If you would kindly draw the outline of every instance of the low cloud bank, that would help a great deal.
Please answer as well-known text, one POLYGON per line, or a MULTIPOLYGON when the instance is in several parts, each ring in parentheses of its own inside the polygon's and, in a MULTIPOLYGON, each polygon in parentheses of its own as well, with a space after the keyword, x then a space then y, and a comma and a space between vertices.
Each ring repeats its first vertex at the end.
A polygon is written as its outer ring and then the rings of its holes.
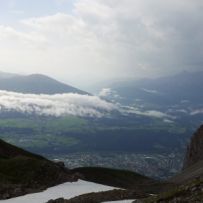
POLYGON ((203 109, 195 109, 197 110, 193 110, 190 114, 190 115, 195 116, 196 115, 203 114, 203 109))
POLYGON ((150 110, 142 111, 138 108, 134 107, 129 107, 128 105, 124 111, 124 112, 132 114, 135 114, 143 116, 152 117, 161 119, 163 118, 174 119, 176 118, 168 114, 155 110, 150 110))
POLYGON ((66 115, 72 115, 86 117, 101 117, 117 109, 116 105, 101 99, 99 97, 86 95, 74 94, 75 93, 62 94, 48 95, 42 94, 38 95, 34 94, 26 94, 4 91, 0 91, 0 110, 13 111, 30 114, 35 113, 39 115, 61 116, 66 115))
MULTIPOLYGON (((165 113, 160 112, 155 110, 143 111, 138 108, 127 106, 121 106, 120 104, 108 101, 97 96, 83 95, 78 94, 74 93, 70 93, 50 95, 42 94, 39 95, 35 94, 27 94, 12 92, 4 91, 0 91, 0 111, 14 111, 22 113, 42 115, 51 116, 60 116, 71 115, 85 117, 96 117, 98 118, 110 115, 113 115, 113 112, 118 112, 124 115, 133 114, 150 117, 153 117, 161 119, 165 118, 168 119, 173 119, 173 117, 165 113)), ((103 92, 103 97, 106 93, 107 95, 111 92, 107 90, 103 92)))
POLYGON ((98 96, 102 99, 106 99, 111 101, 114 102, 117 100, 122 99, 122 97, 114 90, 110 88, 104 88, 99 92, 98 96))
POLYGON ((157 90, 153 90, 142 88, 142 90, 148 93, 153 94, 160 94, 157 90))

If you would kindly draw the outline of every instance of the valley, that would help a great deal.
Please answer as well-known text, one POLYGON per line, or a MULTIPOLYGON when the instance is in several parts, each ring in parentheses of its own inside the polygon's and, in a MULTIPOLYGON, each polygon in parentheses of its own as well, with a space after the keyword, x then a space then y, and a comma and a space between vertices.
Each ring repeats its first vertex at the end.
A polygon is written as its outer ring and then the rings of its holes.
POLYGON ((18 146, 35 153, 42 154, 46 157, 52 160, 61 160, 70 168, 85 166, 99 166, 125 169, 129 169, 157 179, 165 179, 172 176, 181 170, 183 162, 183 155, 192 134, 202 122, 202 99, 201 94, 197 95, 195 91, 189 92, 188 88, 192 89, 199 88, 202 83, 201 77, 202 72, 192 73, 192 78, 189 73, 185 72, 174 76, 159 78, 156 80, 146 79, 135 81, 128 81, 118 82, 105 89, 97 96, 92 95, 58 82, 51 78, 37 74, 26 76, 13 75, 0 78, 0 81, 7 90, 12 90, 10 84, 13 78, 16 84, 14 87, 16 92, 1 91, 0 110, 0 138, 10 143, 18 146), (57 87, 56 92, 49 91, 49 87, 57 87), (174 88, 174 83, 179 84, 173 94, 171 92, 174 88), (26 89, 24 93, 19 93, 26 84, 26 89), (43 93, 44 94, 36 94, 36 91, 43 93), (40 81, 39 86, 35 85, 40 81), (198 97, 198 101, 194 99, 198 97))
POLYGON ((5 117, 0 119, 0 129, 1 131, 0 138, 12 144, 14 144, 30 151, 41 154, 50 159, 64 161, 69 168, 85 166, 101 166, 125 169, 129 169, 157 179, 165 179, 180 171, 187 141, 190 137, 192 130, 187 126, 178 125, 164 122, 160 119, 154 119, 139 117, 132 115, 127 117, 122 115, 110 118, 95 119, 91 118, 81 118, 73 116, 59 117, 55 117, 20 115, 14 114, 12 118, 5 117))
POLYGON ((32 1, 19 0, 0 0, 0 203, 203 203, 203 36, 203 1, 149 0, 39 0, 32 1))
POLYGON ((77 153, 69 153, 62 155, 45 155, 50 159, 54 161, 63 161, 67 167, 71 169, 81 167, 92 167, 90 166, 104 167, 117 169, 121 169, 134 171, 140 174, 156 179, 160 179, 164 180, 169 178, 181 171, 183 162, 183 153, 179 152, 173 153, 167 154, 169 153, 148 153, 148 154, 132 152, 79 152, 77 153))

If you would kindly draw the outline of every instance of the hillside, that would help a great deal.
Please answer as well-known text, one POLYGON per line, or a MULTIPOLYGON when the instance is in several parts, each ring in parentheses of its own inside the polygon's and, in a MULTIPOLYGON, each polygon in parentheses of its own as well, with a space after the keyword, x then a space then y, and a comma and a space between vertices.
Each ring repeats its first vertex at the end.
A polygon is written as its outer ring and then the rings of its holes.
POLYGON ((168 191, 157 196, 155 196, 139 200, 134 201, 133 203, 202 203, 203 201, 203 180, 197 179, 196 179, 187 184, 184 184, 178 187, 174 187, 174 188, 168 191))
POLYGON ((61 164, 54 163, 40 156, 30 153, 19 148, 4 142, 4 141, 0 140, 0 199, 5 199, 21 195, 46 189, 46 188, 65 182, 77 180, 76 176, 67 169, 61 164))
POLYGON ((56 80, 45 75, 38 74, 34 74, 25 76, 21 75, 11 75, 7 73, 1 74, 0 72, 0 90, 3 90, 17 92, 25 93, 42 94, 47 94, 68 93, 88 94, 87 92, 83 91, 71 86, 60 82, 56 80))
POLYGON ((147 197, 151 194, 157 194, 162 191, 165 191, 166 189, 174 187, 174 184, 166 182, 161 182, 147 177, 131 171, 105 168, 97 167, 85 167, 81 168, 77 168, 72 170, 72 172, 79 173, 82 179, 88 181, 115 187, 116 189, 103 192, 90 193, 77 196, 68 200, 61 198, 55 200, 51 200, 47 203, 99 203, 107 201, 112 201, 130 199, 138 199, 147 197))
POLYGON ((81 174, 82 175, 82 179, 89 181, 114 187, 127 189, 141 191, 144 193, 157 193, 157 191, 159 191, 163 188, 163 184, 166 187, 167 183, 159 181, 157 181, 151 178, 139 174, 135 172, 124 170, 120 170, 107 168, 97 167, 81 167, 83 168, 78 168, 71 170, 72 172, 81 174), (147 184, 150 187, 146 187, 147 184))

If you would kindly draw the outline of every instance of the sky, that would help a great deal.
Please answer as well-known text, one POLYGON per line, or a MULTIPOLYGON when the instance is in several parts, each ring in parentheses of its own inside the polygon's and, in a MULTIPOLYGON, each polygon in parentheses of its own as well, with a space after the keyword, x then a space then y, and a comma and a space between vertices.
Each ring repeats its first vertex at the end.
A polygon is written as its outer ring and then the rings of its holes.
POLYGON ((38 73, 46 74, 60 80, 83 89, 102 81, 106 81, 121 78, 158 77, 162 75, 175 74, 181 71, 186 70, 191 71, 202 70, 203 64, 203 0, 83 0, 0 0, 0 71, 25 74, 38 73))

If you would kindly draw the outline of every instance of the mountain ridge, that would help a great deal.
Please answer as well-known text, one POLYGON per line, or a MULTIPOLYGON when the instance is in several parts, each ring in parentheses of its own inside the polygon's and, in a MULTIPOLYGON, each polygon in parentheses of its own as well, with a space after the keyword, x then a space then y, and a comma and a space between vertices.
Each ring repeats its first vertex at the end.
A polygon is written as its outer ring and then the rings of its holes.
MULTIPOLYGON (((88 94, 89 96, 89 93, 74 87, 58 81, 48 76, 41 74, 21 75, 16 75, 14 74, 10 77, 1 77, 1 71, 0 73, 0 90, 1 90, 24 93, 41 94, 47 94, 76 93, 85 95, 88 94)), ((10 73, 5 73, 2 75, 8 74, 10 73)))
POLYGON ((201 125, 199 129, 196 131, 191 139, 190 144, 188 145, 183 167, 184 169, 188 168, 194 164, 200 161, 203 161, 203 125, 201 125))
POLYGON ((184 100, 195 103, 199 103, 203 102, 203 96, 200 94, 196 94, 196 91, 201 91, 201 87, 203 86, 203 71, 193 72, 189 72, 185 71, 175 75, 161 77, 154 79, 150 79, 128 80, 112 84, 108 87, 114 90, 122 99, 119 101, 130 104, 135 102, 135 100, 141 100, 148 103, 159 104, 164 105, 175 104, 179 103, 184 100))
POLYGON ((199 178, 203 178, 203 125, 201 125, 191 138, 190 144, 188 146, 186 152, 184 161, 183 166, 182 172, 171 179, 171 181, 179 184, 187 182, 198 177, 199 178))

